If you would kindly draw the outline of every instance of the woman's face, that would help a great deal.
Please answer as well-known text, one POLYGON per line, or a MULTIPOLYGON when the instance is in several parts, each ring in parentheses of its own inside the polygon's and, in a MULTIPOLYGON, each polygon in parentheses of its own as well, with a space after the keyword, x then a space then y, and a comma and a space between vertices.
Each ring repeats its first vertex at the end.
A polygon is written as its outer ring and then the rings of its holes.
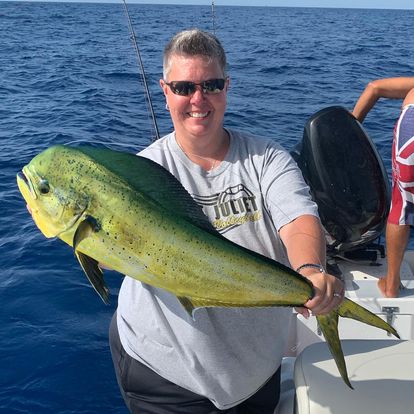
POLYGON ((216 60, 210 60, 202 56, 194 56, 190 57, 177 55, 171 57, 170 66, 170 70, 167 75, 168 79, 159 81, 163 89, 177 136, 182 139, 194 139, 216 135, 220 136, 222 128, 224 115, 226 107, 226 99, 228 84, 227 80, 224 88, 220 93, 214 94, 208 94, 203 92, 199 85, 194 93, 188 96, 175 95, 170 88, 165 82, 180 81, 190 81, 196 83, 213 79, 224 79, 224 74, 219 64, 216 60))

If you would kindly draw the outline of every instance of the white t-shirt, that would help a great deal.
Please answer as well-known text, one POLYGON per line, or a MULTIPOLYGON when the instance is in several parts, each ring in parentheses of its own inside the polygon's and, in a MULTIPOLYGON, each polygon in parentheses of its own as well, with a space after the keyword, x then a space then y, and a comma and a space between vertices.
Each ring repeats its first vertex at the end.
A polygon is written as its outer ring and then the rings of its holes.
MULTIPOLYGON (((165 378, 210 400, 220 409, 226 409, 238 404, 253 395, 279 368, 289 329, 290 308, 203 308, 197 309, 192 320, 173 294, 126 277, 119 293, 117 317, 118 328, 122 345, 128 354, 146 365, 165 378)), ((286 254, 277 231, 284 225, 304 214, 317 215, 317 208, 309 196, 309 190, 296 164, 287 152, 270 139, 259 138, 229 129, 230 147, 224 160, 213 171, 206 171, 188 159, 176 142, 174 133, 165 136, 142 151, 139 155, 152 159, 170 171, 182 184, 202 208, 211 223, 225 237, 240 245, 288 265, 286 254)))

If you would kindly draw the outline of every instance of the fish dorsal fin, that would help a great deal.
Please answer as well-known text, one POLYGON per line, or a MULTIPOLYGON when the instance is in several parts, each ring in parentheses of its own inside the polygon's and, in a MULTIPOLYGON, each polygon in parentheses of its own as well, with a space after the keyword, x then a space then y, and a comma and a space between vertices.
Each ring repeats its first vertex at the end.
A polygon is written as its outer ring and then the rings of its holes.
POLYGON ((113 173, 121 177, 130 187, 152 199, 158 205, 173 212, 195 225, 217 235, 219 234, 208 220, 201 208, 177 179, 170 172, 160 165, 149 159, 144 157, 129 153, 111 150, 106 148, 84 147, 80 147, 75 149, 77 149, 97 162, 113 173))
POLYGON ((96 232, 99 231, 100 227, 96 220, 92 216, 87 216, 79 225, 74 235, 73 242, 73 246, 75 254, 83 270, 94 289, 99 295, 105 304, 109 304, 109 291, 104 280, 103 273, 96 260, 84 254, 77 249, 80 242, 90 236, 92 232, 96 232))

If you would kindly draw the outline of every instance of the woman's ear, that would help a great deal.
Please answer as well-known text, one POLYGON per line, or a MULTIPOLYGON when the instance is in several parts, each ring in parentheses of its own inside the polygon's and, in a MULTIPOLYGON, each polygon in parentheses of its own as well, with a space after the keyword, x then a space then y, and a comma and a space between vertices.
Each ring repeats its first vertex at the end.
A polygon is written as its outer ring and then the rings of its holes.
POLYGON ((227 92, 230 86, 230 77, 226 77, 226 83, 225 88, 226 92, 227 92))
POLYGON ((169 87, 168 89, 168 86, 163 79, 159 79, 161 80, 159 82, 165 96, 166 98, 167 96, 169 87))

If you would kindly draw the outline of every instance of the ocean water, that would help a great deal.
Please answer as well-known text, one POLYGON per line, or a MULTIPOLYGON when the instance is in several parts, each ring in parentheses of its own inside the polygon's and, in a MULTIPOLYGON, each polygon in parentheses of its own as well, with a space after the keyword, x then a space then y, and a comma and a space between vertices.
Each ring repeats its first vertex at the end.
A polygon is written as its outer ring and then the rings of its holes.
MULTIPOLYGON (((126 413, 114 376, 107 342, 109 321, 115 308, 122 275, 109 271, 106 277, 112 293, 112 305, 105 306, 87 282, 70 248, 58 240, 47 240, 36 228, 17 189, 15 175, 33 156, 51 145, 61 143, 98 143, 135 152, 150 143, 154 134, 122 4, 31 3, 0 1, 0 261, 2 272, 0 279, 0 414, 126 413)), ((414 11, 290 8, 216 7, 214 26, 227 51, 231 80, 226 125, 273 137, 290 150, 301 137, 306 120, 315 112, 327 106, 338 105, 351 109, 367 81, 381 77, 414 75, 414 43, 408 38, 414 17, 414 11)), ((131 5, 130 9, 161 135, 171 131, 171 124, 158 82, 162 72, 162 47, 175 32, 192 26, 213 30, 211 10, 208 6, 131 5)), ((379 151, 390 174, 391 133, 399 111, 400 101, 383 101, 372 110, 364 125, 379 151)))

